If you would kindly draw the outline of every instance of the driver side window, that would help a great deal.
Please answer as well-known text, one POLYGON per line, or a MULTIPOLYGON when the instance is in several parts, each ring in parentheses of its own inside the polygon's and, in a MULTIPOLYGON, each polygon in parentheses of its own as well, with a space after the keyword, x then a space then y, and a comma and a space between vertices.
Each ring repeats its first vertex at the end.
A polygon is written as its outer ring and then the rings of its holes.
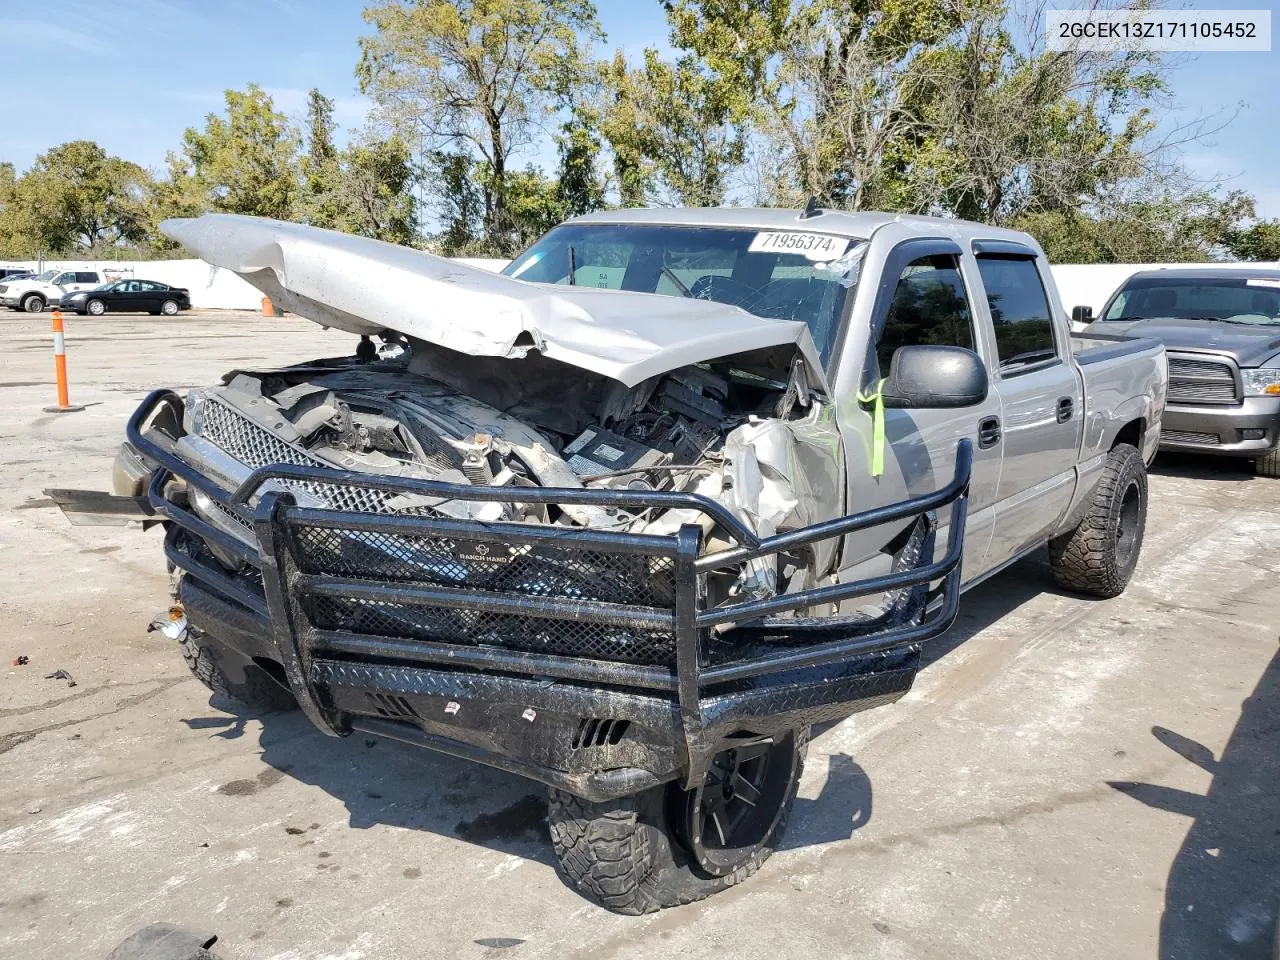
POLYGON ((917 345, 948 345, 973 350, 975 342, 972 317, 968 296, 956 257, 951 254, 921 257, 907 265, 902 272, 876 347, 880 376, 888 376, 893 354, 899 347, 917 345))

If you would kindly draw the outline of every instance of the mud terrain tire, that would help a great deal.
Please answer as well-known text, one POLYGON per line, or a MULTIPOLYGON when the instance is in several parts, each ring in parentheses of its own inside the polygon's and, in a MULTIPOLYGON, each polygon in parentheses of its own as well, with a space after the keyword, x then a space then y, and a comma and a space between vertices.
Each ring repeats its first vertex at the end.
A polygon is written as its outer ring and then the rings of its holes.
POLYGON ((1148 489, 1146 468, 1140 452, 1130 444, 1117 444, 1109 453, 1091 503, 1083 518, 1073 530, 1049 542, 1051 569, 1056 583, 1069 590, 1102 598, 1112 598, 1122 593, 1128 584, 1139 557, 1145 529, 1148 489))
POLYGON ((1280 477, 1280 447, 1273 450, 1264 456, 1256 458, 1254 462, 1255 472, 1258 476, 1276 478, 1280 477))
POLYGON ((794 774, 783 792, 779 814, 771 828, 739 867, 720 877, 702 871, 683 843, 676 813, 687 794, 676 784, 666 784, 620 800, 595 803, 558 790, 550 789, 548 821, 553 845, 563 874, 580 893, 617 914, 638 915, 697 901, 729 888, 753 875, 775 850, 785 830, 807 754, 809 729, 791 734, 789 748, 794 751, 794 774))
POLYGON ((232 684, 220 666, 214 648, 201 642, 197 630, 189 629, 185 638, 179 642, 183 657, 194 676, 211 691, 234 699, 250 707, 267 711, 284 711, 298 708, 293 696, 272 679, 262 668, 252 665, 245 667, 245 679, 243 683, 232 684))

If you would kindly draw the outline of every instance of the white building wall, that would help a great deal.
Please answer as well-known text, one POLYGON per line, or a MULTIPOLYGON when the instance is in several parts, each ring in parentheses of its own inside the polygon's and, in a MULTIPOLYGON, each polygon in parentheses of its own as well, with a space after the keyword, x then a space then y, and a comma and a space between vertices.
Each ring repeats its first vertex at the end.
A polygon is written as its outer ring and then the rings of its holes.
MULTIPOLYGON (((194 308, 257 310, 261 308, 262 293, 235 274, 197 259, 126 261, 45 260, 42 269, 95 270, 107 280, 123 277, 145 279, 185 288, 189 291, 194 308)), ((468 259, 460 258, 460 262, 496 272, 502 269, 508 261, 499 259, 468 259)), ((0 263, 4 266, 20 266, 35 270, 38 265, 35 261, 0 263)))

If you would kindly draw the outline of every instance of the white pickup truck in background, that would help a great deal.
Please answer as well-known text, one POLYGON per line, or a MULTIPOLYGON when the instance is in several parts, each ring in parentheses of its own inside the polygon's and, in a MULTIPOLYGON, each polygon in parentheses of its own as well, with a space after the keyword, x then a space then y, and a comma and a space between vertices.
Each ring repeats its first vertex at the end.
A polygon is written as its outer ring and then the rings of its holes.
POLYGON ((52 305, 57 305, 64 294, 93 289, 103 283, 104 279, 97 271, 73 270, 47 270, 37 276, 10 282, 0 282, 0 303, 12 309, 30 313, 42 312, 52 305))

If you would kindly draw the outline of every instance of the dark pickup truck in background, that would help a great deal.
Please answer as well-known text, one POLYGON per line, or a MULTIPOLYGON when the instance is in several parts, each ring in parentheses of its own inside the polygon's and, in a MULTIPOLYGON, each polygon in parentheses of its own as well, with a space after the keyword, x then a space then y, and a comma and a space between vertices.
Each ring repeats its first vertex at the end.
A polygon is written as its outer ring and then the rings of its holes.
MULTIPOLYGON (((1260 475, 1280 477, 1280 271, 1248 268, 1176 268, 1136 272, 1113 294, 1088 332, 1157 339, 1167 347, 1169 386, 1160 449, 1252 458, 1260 475)), ((1077 307, 1076 320, 1084 318, 1077 307)))

